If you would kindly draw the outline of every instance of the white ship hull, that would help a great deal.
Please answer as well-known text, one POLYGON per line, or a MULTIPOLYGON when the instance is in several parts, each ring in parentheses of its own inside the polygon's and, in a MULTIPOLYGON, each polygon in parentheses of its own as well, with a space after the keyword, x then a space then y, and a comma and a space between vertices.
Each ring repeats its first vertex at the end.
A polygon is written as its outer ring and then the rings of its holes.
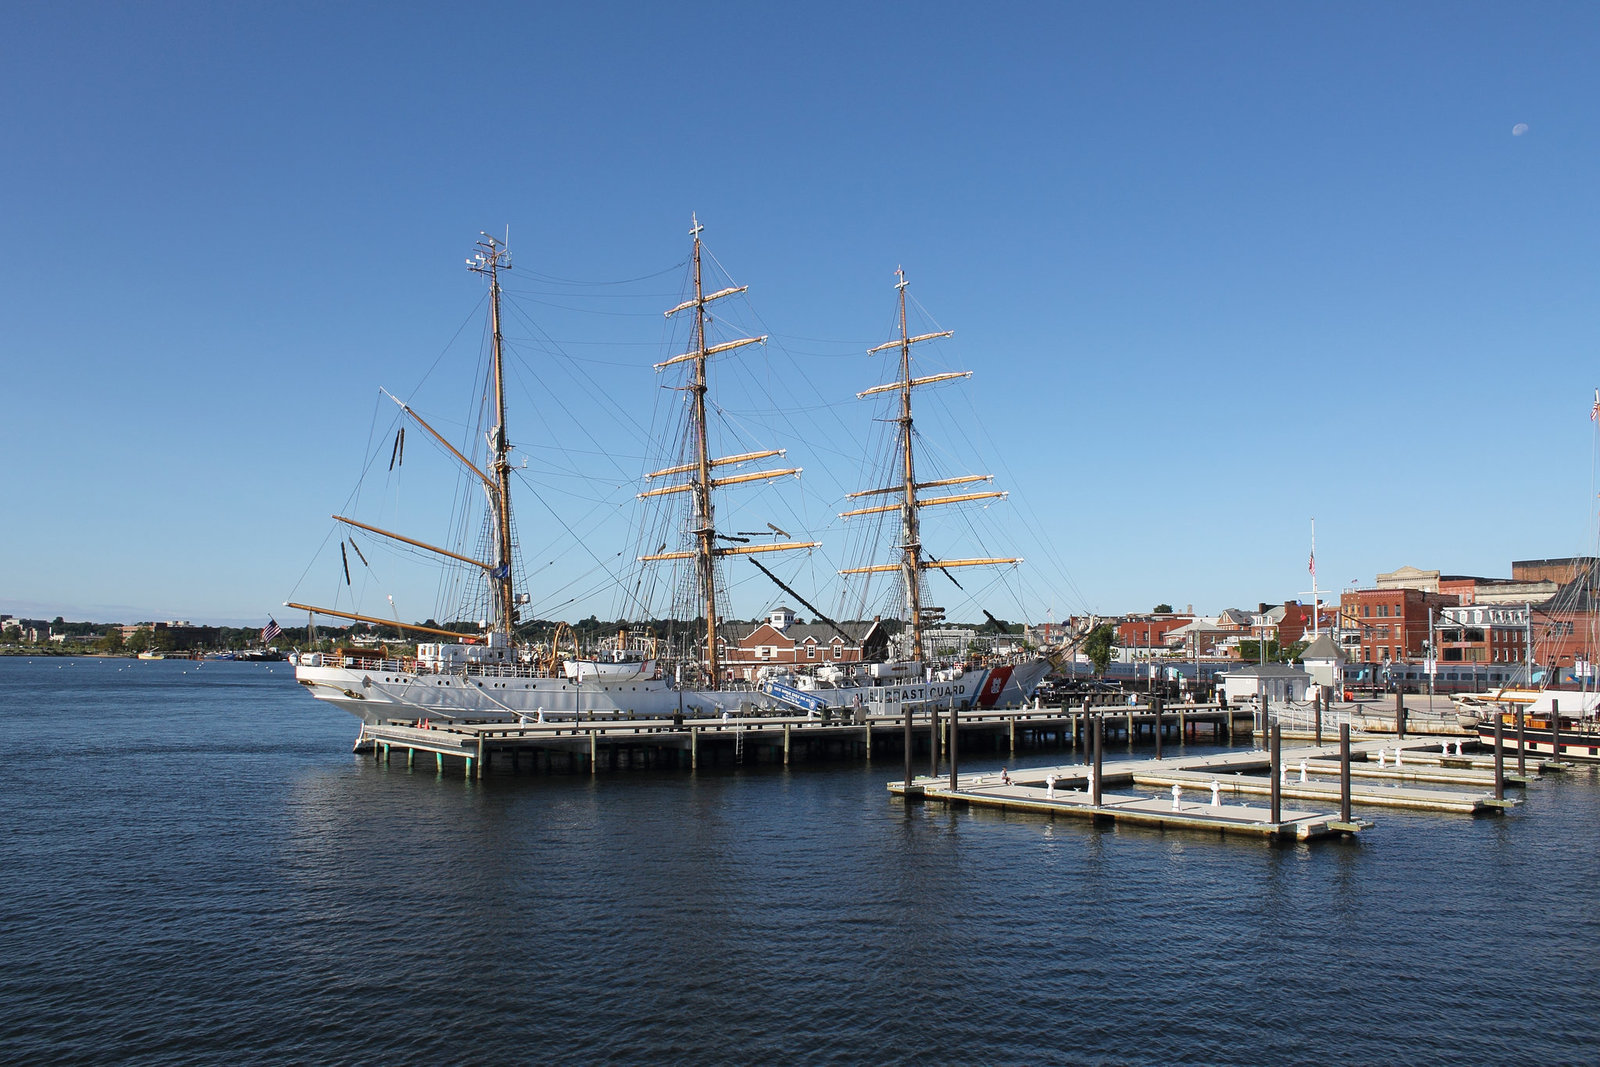
MULTIPOLYGON (((360 660, 325 654, 302 654, 296 657, 295 677, 312 695, 371 723, 394 720, 499 721, 588 718, 668 718, 680 711, 691 717, 744 714, 763 709, 794 711, 793 707, 757 689, 679 690, 665 679, 610 680, 585 674, 582 680, 536 676, 521 669, 493 667, 436 671, 420 670, 409 661, 360 660)), ((1043 660, 968 671, 947 680, 916 681, 882 686, 857 685, 804 691, 831 709, 955 702, 958 707, 999 707, 1019 705, 1029 699, 1049 668, 1043 660)))

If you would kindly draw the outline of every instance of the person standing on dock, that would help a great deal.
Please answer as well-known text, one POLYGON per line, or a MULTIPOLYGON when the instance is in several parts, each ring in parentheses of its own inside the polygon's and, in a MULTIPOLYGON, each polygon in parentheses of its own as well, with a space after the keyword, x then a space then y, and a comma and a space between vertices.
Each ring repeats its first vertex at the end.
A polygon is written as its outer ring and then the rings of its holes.
POLYGON ((1055 800, 1055 792, 1057 780, 1057 776, 1053 773, 1046 776, 1046 791, 1047 799, 1055 800))

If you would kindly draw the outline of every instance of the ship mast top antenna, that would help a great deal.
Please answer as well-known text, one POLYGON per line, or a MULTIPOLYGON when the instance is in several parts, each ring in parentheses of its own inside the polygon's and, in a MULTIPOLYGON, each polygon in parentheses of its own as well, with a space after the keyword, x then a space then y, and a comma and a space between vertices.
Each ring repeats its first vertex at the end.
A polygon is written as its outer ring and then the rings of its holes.
POLYGON ((511 448, 507 432, 500 305, 501 289, 498 279, 499 271, 512 269, 507 239, 502 241, 482 231, 467 262, 469 270, 489 278, 491 299, 492 363, 496 423, 490 437, 492 456, 490 466, 494 489, 490 494, 494 514, 496 552, 495 563, 489 574, 494 606, 494 629, 504 635, 507 646, 511 643, 516 616, 512 571, 511 509, 508 456, 511 448))

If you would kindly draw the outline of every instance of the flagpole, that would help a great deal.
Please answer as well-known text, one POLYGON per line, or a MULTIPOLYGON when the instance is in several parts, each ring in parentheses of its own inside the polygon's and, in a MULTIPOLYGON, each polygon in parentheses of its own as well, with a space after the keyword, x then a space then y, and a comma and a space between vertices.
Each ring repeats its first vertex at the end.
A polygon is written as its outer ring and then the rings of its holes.
POLYGON ((1319 633, 1319 604, 1317 592, 1315 564, 1315 518, 1311 517, 1311 549, 1309 561, 1309 567, 1312 581, 1313 633, 1314 639, 1319 633))

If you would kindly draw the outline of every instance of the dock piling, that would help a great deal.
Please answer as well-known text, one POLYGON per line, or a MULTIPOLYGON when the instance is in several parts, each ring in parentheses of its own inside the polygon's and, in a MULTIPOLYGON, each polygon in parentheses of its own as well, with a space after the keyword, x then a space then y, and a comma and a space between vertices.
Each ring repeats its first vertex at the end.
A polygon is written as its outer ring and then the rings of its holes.
POLYGON ((1103 716, 1097 714, 1094 718, 1093 737, 1093 751, 1091 777, 1091 803, 1097 807, 1101 805, 1101 782, 1103 735, 1103 716))
POLYGON ((1504 726, 1503 715, 1497 711, 1495 717, 1494 772, 1494 795, 1497 800, 1504 799, 1504 749, 1503 740, 1504 726))
POLYGON ((1559 761, 1561 753, 1561 725, 1558 700, 1553 698, 1551 702, 1551 709, 1549 718, 1552 735, 1552 759, 1559 761))
POLYGON ((940 753, 940 718, 939 711, 936 705, 930 705, 930 747, 929 778, 937 778, 939 773, 940 753))
POLYGON ((1163 728, 1163 701, 1160 696, 1152 697, 1151 703, 1154 716, 1155 744, 1155 758, 1160 761, 1163 757, 1163 742, 1162 738, 1163 728))
MULTIPOLYGON (((1525 723, 1525 709, 1519 707, 1516 712, 1517 752, 1517 773, 1521 776, 1526 777, 1526 746, 1525 723)), ((1504 718, 1498 710, 1496 712, 1497 718, 1504 718)))
POLYGON ((1395 696, 1396 732, 1398 740, 1405 740, 1405 719, 1406 715, 1403 689, 1397 688, 1395 696))
POLYGON ((1270 821, 1275 824, 1281 821, 1282 797, 1282 775, 1280 739, 1281 728, 1276 722, 1270 726, 1269 763, 1271 778, 1270 809, 1270 821))
POLYGON ((959 749, 958 734, 958 714, 953 698, 948 711, 949 765, 949 787, 954 792, 958 787, 958 753, 959 749))
POLYGON ((1348 722, 1340 724, 1340 821, 1347 825, 1351 823, 1351 767, 1350 728, 1348 722))
POLYGON ((907 704, 903 706, 904 718, 904 784, 907 789, 911 787, 913 779, 913 726, 911 705, 907 704))
POLYGON ((1315 721, 1315 743, 1319 748, 1323 743, 1323 710, 1325 699, 1322 686, 1318 685, 1313 691, 1313 702, 1315 721))

